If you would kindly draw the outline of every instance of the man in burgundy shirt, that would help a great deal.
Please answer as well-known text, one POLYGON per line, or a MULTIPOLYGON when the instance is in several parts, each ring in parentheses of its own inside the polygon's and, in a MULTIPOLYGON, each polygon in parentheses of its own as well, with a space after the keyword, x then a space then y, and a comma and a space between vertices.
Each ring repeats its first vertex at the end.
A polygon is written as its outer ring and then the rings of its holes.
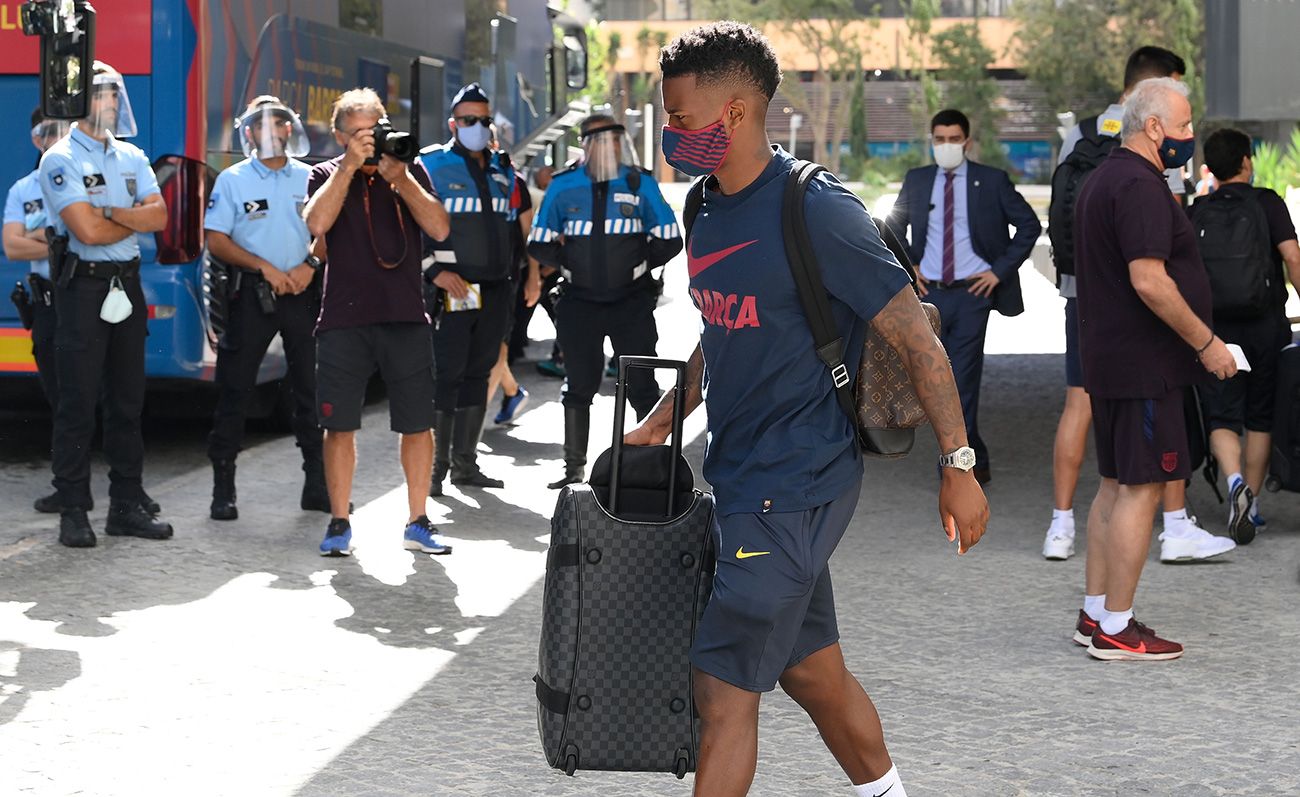
POLYGON ((1154 513, 1166 482, 1190 477, 1189 446, 1183 414, 1183 388, 1205 380, 1207 371, 1222 380, 1237 372, 1232 355, 1212 331, 1210 286, 1190 222, 1168 190, 1161 169, 1181 167, 1195 148, 1187 86, 1169 77, 1140 81, 1124 102, 1123 141, 1094 172, 1079 194, 1075 216, 1076 270, 1084 386, 1091 398, 1098 466, 1102 482, 1089 514, 1085 606, 1078 618, 1074 639, 1097 659, 1172 659, 1182 655, 1182 645, 1160 638, 1132 617, 1133 600, 1149 546, 1154 513))
POLYGON ((449 216, 431 186, 426 170, 418 163, 405 164, 387 154, 376 157, 374 128, 386 114, 375 91, 367 88, 345 91, 333 105, 332 124, 335 138, 345 153, 312 169, 304 215, 312 237, 325 240, 327 253, 321 311, 317 325, 317 411, 324 434, 324 457, 332 518, 319 551, 325 556, 346 556, 351 552, 350 495, 356 462, 355 431, 360 427, 366 384, 377 368, 389 393, 391 429, 401 435, 400 456, 407 483, 409 518, 404 534, 404 547, 433 554, 449 554, 452 548, 439 542, 425 512, 427 481, 433 458, 433 353, 421 282, 422 232, 440 241, 449 234, 449 216))

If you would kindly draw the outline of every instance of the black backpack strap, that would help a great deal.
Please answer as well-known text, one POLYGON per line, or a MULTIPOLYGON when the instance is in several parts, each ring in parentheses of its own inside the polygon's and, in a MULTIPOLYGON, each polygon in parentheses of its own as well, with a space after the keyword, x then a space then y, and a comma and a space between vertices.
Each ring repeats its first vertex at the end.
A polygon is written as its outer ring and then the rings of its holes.
POLYGON ((817 355, 830 371, 840 405, 852 421, 856 419, 848 371, 844 361, 844 341, 837 331, 806 223, 803 200, 809 183, 825 169, 817 164, 797 159, 786 181, 782 210, 782 228, 785 250, 800 302, 812 332, 817 355))
POLYGON ((704 184, 708 177, 701 177, 694 181, 687 193, 683 210, 684 242, 688 247, 693 223, 702 206, 704 197, 704 184))
POLYGON ((1095 142, 1100 139, 1098 124, 1099 116, 1090 116, 1080 121, 1079 124, 1081 135, 1085 138, 1095 142))

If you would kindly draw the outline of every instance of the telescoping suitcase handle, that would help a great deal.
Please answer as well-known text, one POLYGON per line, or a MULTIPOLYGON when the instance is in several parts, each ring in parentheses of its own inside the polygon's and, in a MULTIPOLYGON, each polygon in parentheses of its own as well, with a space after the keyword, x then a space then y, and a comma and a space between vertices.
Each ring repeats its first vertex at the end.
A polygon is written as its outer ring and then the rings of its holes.
POLYGON ((672 369, 675 373, 675 385, 673 406, 666 516, 671 518, 675 515, 676 479, 682 447, 682 432, 684 417, 684 386, 686 363, 681 361, 650 357, 630 356, 619 356, 612 448, 611 449, 609 512, 617 517, 622 459, 628 371, 634 368, 657 369, 672 369))

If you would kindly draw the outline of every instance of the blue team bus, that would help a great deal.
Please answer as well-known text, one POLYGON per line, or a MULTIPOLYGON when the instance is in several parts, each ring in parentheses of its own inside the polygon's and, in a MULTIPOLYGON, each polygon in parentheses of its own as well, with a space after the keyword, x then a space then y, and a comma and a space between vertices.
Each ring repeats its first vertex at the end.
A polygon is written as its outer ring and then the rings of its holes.
MULTIPOLYGON (((558 141, 582 110, 567 94, 586 85, 586 39, 580 24, 539 0, 159 0, 95 0, 94 56, 123 72, 140 132, 132 141, 151 157, 170 214, 164 231, 141 237, 142 281, 149 308, 146 367, 152 391, 212 382, 215 366, 215 345, 221 326, 223 291, 213 290, 211 265, 204 249, 203 220, 208 191, 219 171, 242 157, 231 123, 252 96, 273 93, 300 112, 312 143, 310 161, 324 160, 340 153, 329 131, 331 105, 339 92, 359 85, 374 88, 384 99, 395 127, 413 132, 422 146, 445 139, 449 99, 467 77, 480 81, 494 98, 499 141, 522 163, 558 141)), ((6 188, 33 168, 38 154, 30 144, 29 113, 40 101, 39 41, 21 32, 18 0, 0 0, 0 106, 9 112, 0 115, 0 183, 6 188)), ((0 260, 0 378, 30 376, 35 370, 30 341, 7 294, 27 274, 29 264, 0 260)), ((260 381, 271 387, 285 372, 278 340, 263 363, 260 381)))

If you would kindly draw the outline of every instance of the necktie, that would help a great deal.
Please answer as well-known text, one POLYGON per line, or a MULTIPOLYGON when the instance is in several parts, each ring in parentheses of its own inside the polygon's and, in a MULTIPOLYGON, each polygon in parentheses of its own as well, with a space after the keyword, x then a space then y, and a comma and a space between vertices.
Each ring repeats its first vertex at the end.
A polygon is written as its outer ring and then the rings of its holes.
POLYGON ((944 197, 944 217, 943 240, 942 273, 942 282, 949 283, 955 281, 955 257, 954 224, 955 211, 954 206, 954 192, 953 188, 954 172, 948 170, 945 174, 944 197))

